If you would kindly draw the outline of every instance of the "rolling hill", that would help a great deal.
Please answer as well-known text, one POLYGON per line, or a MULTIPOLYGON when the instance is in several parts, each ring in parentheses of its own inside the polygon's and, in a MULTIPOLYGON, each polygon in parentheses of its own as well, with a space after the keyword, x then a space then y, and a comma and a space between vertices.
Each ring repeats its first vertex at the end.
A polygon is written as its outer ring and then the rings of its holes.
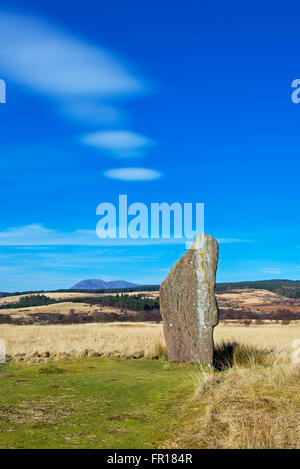
POLYGON ((118 288, 126 288, 135 287, 139 285, 133 283, 122 280, 119 280, 106 282, 101 279, 87 279, 79 282, 70 288, 72 290, 79 290, 77 289, 86 290, 111 289, 118 288))

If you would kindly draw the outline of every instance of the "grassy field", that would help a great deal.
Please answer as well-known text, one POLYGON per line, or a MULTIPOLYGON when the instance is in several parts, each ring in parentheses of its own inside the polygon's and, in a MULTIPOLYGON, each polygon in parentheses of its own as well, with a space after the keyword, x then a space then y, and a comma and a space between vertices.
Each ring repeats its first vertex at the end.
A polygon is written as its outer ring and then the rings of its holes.
POLYGON ((186 393, 191 394, 193 389, 192 370, 178 369, 165 369, 166 363, 162 361, 146 360, 88 359, 80 361, 62 362, 54 365, 30 366, 8 364, 0 366, 1 374, 0 403, 0 448, 155 448, 171 437, 175 428, 179 429, 178 412, 186 397, 186 393))
POLYGON ((133 324, 115 323, 55 326, 0 326, 0 338, 6 340, 7 350, 15 359, 0 365, 0 448, 205 448, 300 448, 300 365, 292 363, 293 341, 300 338, 300 323, 283 326, 274 323, 246 327, 236 323, 222 324, 215 329, 216 350, 214 368, 210 369, 194 364, 167 364, 161 324, 133 324))
POLYGON ((250 350, 237 349, 234 354, 233 367, 220 371, 211 371, 202 369, 195 365, 181 364, 169 364, 163 360, 146 360, 99 358, 32 365, 11 362, 0 366, 0 448, 231 448, 300 448, 299 432, 300 410, 299 382, 300 369, 293 365, 277 365, 272 359, 250 350))
MULTIPOLYGON (((108 323, 61 325, 50 325, 44 326, 36 325, 20 326, 0 324, 0 338, 6 342, 6 351, 8 355, 25 354, 27 358, 34 354, 35 361, 44 358, 36 356, 47 353, 52 355, 67 354, 76 357, 84 353, 94 352, 100 354, 112 355, 118 357, 152 357, 157 354, 157 350, 165 347, 162 324, 149 323, 108 323)), ((268 322, 262 325, 253 325, 246 327, 238 322, 232 321, 228 324, 221 323, 215 328, 214 337, 217 344, 226 341, 235 341, 244 345, 249 345, 274 351, 278 354, 291 358, 293 341, 300 338, 300 322, 294 322, 286 326, 268 322)))

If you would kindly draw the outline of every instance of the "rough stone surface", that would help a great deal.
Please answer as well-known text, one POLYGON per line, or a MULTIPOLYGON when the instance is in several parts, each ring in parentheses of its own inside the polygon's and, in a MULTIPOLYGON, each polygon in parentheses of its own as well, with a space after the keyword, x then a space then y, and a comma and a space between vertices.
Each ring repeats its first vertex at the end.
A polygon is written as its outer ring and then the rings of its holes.
POLYGON ((213 354, 213 329, 218 323, 219 312, 215 296, 215 283, 218 258, 218 242, 212 237, 203 233, 196 237, 187 253, 175 263, 166 279, 162 283, 160 290, 160 306, 164 324, 164 331, 168 352, 169 361, 186 361, 201 362, 212 366, 213 354))

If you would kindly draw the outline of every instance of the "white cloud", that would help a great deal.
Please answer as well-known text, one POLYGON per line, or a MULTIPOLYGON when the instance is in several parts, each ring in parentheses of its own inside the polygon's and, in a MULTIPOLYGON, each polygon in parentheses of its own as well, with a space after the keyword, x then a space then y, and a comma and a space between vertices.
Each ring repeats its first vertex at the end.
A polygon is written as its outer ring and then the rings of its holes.
POLYGON ((0 233, 0 245, 11 246, 26 246, 59 245, 97 245, 97 239, 96 232, 92 230, 76 230, 73 232, 63 232, 46 228, 39 224, 32 224, 30 225, 10 228, 0 233))
POLYGON ((279 274, 283 273, 278 269, 274 268, 268 268, 264 270, 261 270, 261 273, 272 274, 279 274))
POLYGON ((118 156, 125 157, 139 156, 141 154, 141 150, 146 147, 153 143, 150 139, 138 134, 128 131, 120 130, 118 131, 108 131, 96 132, 85 135, 82 137, 81 141, 86 144, 105 150, 107 150, 118 156))
POLYGON ((181 244, 185 241, 176 239, 130 239, 118 239, 111 238, 101 239, 97 237, 96 230, 89 230, 79 229, 72 232, 64 232, 56 230, 48 229, 39 224, 26 225, 28 226, 14 227, 10 228, 0 233, 0 246, 61 246, 65 245, 72 246, 130 246, 154 244, 181 244))
MULTIPOLYGON (((139 78, 129 65, 111 52, 99 46, 91 43, 39 17, 4 12, 0 12, 0 42, 3 46, 0 55, 0 67, 1 73, 5 79, 13 81, 51 99, 50 104, 61 114, 70 119, 77 120, 86 125, 99 126, 117 124, 122 125, 126 124, 126 114, 117 107, 116 99, 145 92, 147 87, 143 80, 139 78)), ((129 131, 116 131, 112 130, 87 134, 80 141, 86 144, 94 146, 110 152, 115 156, 124 157, 132 157, 142 155, 144 149, 152 143, 150 139, 129 131)))
POLYGON ((10 240, 13 244, 15 240, 31 238, 42 237, 47 236, 53 232, 52 230, 46 228, 41 225, 37 224, 33 224, 20 227, 12 227, 7 229, 6 231, 0 232, 0 244, 4 244, 3 242, 10 240))
MULTIPOLYGON (((129 238, 125 239, 114 239, 110 238, 106 239, 99 239, 96 234, 96 230, 89 230, 79 229, 72 232, 65 232, 46 228, 40 224, 32 224, 24 226, 7 228, 7 230, 0 232, 0 246, 26 246, 24 247, 45 246, 102 246, 106 247, 111 246, 135 246, 158 245, 183 245, 188 241, 184 238, 180 239, 169 238, 171 239, 154 239, 150 238, 144 239, 133 239, 129 238)), ((218 239, 219 243, 230 242, 236 242, 231 239, 218 239)))
POLYGON ((126 181, 142 181, 158 179, 162 177, 161 173, 155 170, 146 168, 119 168, 106 171, 104 174, 109 178, 126 181))
POLYGON ((144 82, 127 63, 112 52, 93 44, 38 17, 0 11, 0 44, 2 44, 0 56, 0 68, 3 78, 13 81, 51 99, 50 104, 58 112, 64 116, 88 125, 107 125, 119 123, 127 123, 125 113, 119 109, 116 103, 116 99, 145 92, 148 86, 144 82))
POLYGON ((0 12, 0 39, 1 45, 0 66, 2 75, 47 95, 52 95, 59 97, 99 96, 101 97, 126 95, 139 92, 145 89, 143 83, 133 75, 121 61, 104 49, 93 45, 75 36, 60 29, 37 17, 0 12))

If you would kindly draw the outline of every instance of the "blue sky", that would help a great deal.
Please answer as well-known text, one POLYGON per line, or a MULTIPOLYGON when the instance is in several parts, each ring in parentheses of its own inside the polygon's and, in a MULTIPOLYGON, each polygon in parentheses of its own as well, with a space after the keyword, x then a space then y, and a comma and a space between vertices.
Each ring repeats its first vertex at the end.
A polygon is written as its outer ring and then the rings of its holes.
POLYGON ((7 84, 7 104, 0 104, 0 189, 1 207, 0 230, 0 291, 57 288, 66 288, 83 278, 124 279, 138 283, 159 283, 176 260, 185 253, 185 244, 147 243, 100 245, 95 233, 97 205, 102 202, 117 203, 119 194, 127 194, 129 202, 181 202, 205 202, 205 231, 220 240, 219 281, 283 278, 300 279, 299 170, 299 140, 300 106, 291 101, 291 82, 300 76, 298 55, 299 31, 297 3, 251 2, 154 1, 150 3, 130 0, 70 2, 5 1, 0 6, 0 76, 7 84), (123 170, 129 180, 113 179, 112 175, 119 175, 123 170))

